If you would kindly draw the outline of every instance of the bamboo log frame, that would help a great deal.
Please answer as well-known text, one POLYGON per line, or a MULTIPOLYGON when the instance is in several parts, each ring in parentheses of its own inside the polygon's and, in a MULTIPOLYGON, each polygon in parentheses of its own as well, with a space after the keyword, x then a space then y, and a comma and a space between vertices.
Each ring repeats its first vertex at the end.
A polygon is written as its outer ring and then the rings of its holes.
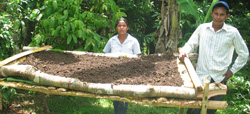
POLYGON ((188 71, 190 77, 192 81, 197 92, 199 92, 203 91, 203 87, 199 78, 191 62, 188 58, 185 57, 184 60, 185 65, 188 71))
POLYGON ((208 98, 209 86, 210 80, 209 82, 208 77, 205 77, 204 82, 204 89, 203 93, 204 93, 202 101, 202 105, 201 114, 207 114, 207 106, 208 98))
MULTIPOLYGON (((138 85, 117 85, 107 84, 93 83, 81 82, 80 80, 72 78, 67 78, 59 76, 43 73, 39 71, 35 71, 31 65, 7 65, 0 68, 0 76, 19 76, 23 78, 28 79, 34 82, 39 84, 44 85, 59 87, 75 90, 88 92, 98 94, 118 95, 120 96, 141 97, 171 97, 178 98, 197 99, 201 99, 203 95, 204 94, 200 93, 197 94, 195 89, 193 88, 180 87, 168 86, 160 86, 138 85)), ((212 86, 210 91, 212 91, 212 95, 225 95, 226 93, 226 86, 222 84, 223 85, 217 85, 213 86, 213 84, 211 84, 212 86), (216 91, 220 91, 219 93, 216 91)))
MULTIPOLYGON (((66 78, 58 76, 42 73, 40 71, 36 71, 30 66, 15 65, 9 66, 3 66, 3 65, 10 63, 9 62, 3 64, 1 69, 0 70, 0 76, 20 76, 27 79, 31 80, 37 83, 46 85, 51 86, 56 86, 54 87, 49 87, 30 85, 21 83, 9 82, 0 81, 0 85, 8 86, 19 89, 31 90, 53 95, 60 95, 77 96, 84 97, 101 98, 120 101, 129 102, 138 104, 158 106, 169 107, 192 108, 201 108, 203 103, 199 99, 203 98, 203 94, 202 89, 181 87, 165 86, 155 86, 133 85, 122 85, 102 84, 82 82, 78 79, 66 78), (56 87, 63 87, 58 89, 54 88, 56 87), (172 99, 164 98, 166 97, 170 97, 172 99), (64 88, 71 89, 68 91, 64 88), (62 80, 59 82, 56 80, 62 80), (154 99, 151 97, 157 97, 154 99)), ((226 95, 227 86, 220 84, 222 85, 214 84, 210 84, 209 91, 207 98, 218 95, 226 95)), ((227 102, 223 101, 208 101, 207 104, 208 109, 225 109, 227 106, 227 102)), ((106 54, 86 53, 70 51, 64 51, 66 52, 76 54, 88 54, 108 56, 106 54)), ((187 72, 190 74, 190 71, 187 72)))
MULTIPOLYGON (((73 96, 84 97, 97 98, 101 98, 105 99, 121 101, 138 104, 145 105, 159 106, 166 107, 171 107, 190 108, 201 108, 202 104, 202 101, 200 100, 195 100, 179 99, 175 99, 173 98, 169 99, 164 97, 156 98, 157 99, 149 98, 130 98, 119 96, 105 95, 101 95, 90 93, 86 93, 84 92, 71 90, 67 91, 67 89, 63 88, 47 87, 43 86, 39 86, 21 83, 22 82, 10 82, 0 81, 0 85, 2 86, 6 86, 19 89, 35 91, 44 93, 50 95, 62 95, 73 96)), ((210 109, 219 109, 221 110, 227 108, 228 105, 226 101, 208 101, 207 104, 207 108, 210 109)))
POLYGON ((15 55, 6 59, 2 61, 0 61, 0 68, 5 65, 13 61, 25 56, 30 54, 33 53, 41 51, 52 48, 51 46, 47 46, 43 47, 36 49, 28 51, 23 52, 15 55))

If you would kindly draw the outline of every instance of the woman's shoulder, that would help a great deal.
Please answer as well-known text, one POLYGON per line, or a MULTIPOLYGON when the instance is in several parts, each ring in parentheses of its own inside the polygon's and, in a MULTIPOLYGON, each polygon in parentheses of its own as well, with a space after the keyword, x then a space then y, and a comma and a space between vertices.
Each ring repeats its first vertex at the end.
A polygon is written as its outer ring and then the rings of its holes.
POLYGON ((137 38, 133 37, 132 35, 128 34, 128 39, 131 40, 136 41, 134 40, 138 41, 137 38))
POLYGON ((113 36, 108 40, 114 40, 118 38, 118 35, 115 35, 113 36))

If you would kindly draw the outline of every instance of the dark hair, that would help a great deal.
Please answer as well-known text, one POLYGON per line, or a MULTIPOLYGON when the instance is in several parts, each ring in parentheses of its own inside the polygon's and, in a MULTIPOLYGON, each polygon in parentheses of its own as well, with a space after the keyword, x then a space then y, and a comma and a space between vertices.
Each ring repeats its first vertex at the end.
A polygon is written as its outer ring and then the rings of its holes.
POLYGON ((212 12, 213 12, 216 7, 224 7, 226 9, 226 13, 229 14, 229 11, 225 5, 221 4, 217 4, 217 5, 213 7, 212 12))
POLYGON ((128 26, 129 26, 128 22, 126 18, 122 18, 118 19, 115 25, 116 28, 117 26, 120 21, 124 21, 127 25, 128 26))

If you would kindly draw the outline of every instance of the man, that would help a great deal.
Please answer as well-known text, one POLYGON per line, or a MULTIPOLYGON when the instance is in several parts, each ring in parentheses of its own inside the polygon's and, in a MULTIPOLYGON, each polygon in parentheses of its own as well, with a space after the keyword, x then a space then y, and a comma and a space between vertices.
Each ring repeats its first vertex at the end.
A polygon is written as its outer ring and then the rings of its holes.
MULTIPOLYGON (((229 18, 229 5, 223 1, 218 1, 213 7, 211 14, 213 21, 209 23, 201 24, 195 31, 192 35, 189 40, 180 51, 179 59, 182 60, 186 57, 188 57, 187 54, 192 52, 195 48, 199 46, 199 55, 196 68, 196 71, 202 83, 205 76, 207 76, 211 83, 215 82, 219 82, 225 84, 228 79, 230 78, 246 64, 249 54, 248 48, 247 47, 238 30, 230 25, 225 24, 225 20, 229 18), (231 63, 234 51, 234 48, 238 56, 230 69, 229 67, 231 63)), ((189 109, 187 113, 190 114, 200 114, 200 109, 189 109)), ((222 100, 223 96, 215 96, 209 100, 222 100)), ((217 110, 207 110, 207 114, 214 114, 217 110)))

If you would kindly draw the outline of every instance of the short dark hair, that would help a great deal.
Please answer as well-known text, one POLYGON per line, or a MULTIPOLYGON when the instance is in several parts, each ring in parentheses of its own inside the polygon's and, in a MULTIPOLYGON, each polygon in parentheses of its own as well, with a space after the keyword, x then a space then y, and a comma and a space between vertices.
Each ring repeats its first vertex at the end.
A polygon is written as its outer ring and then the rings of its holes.
POLYGON ((128 26, 129 26, 128 22, 126 18, 122 18, 118 19, 115 25, 116 28, 117 26, 120 21, 124 21, 127 25, 128 26))
POLYGON ((213 12, 215 8, 220 7, 224 7, 226 9, 226 13, 229 14, 229 10, 225 5, 221 4, 218 4, 214 6, 212 10, 212 12, 213 12))

